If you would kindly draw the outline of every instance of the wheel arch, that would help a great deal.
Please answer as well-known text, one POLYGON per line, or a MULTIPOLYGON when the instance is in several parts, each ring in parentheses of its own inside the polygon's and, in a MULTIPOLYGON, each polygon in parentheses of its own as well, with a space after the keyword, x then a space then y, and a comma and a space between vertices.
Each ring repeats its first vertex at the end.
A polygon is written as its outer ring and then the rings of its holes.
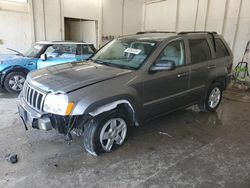
POLYGON ((114 99, 114 98, 105 99, 94 103, 87 107, 84 113, 84 114, 88 114, 93 117, 97 116, 105 112, 111 111, 112 110, 121 108, 125 110, 126 110, 127 114, 129 118, 130 122, 137 126, 140 124, 140 113, 139 106, 134 98, 127 96, 126 97, 122 97, 114 99))
POLYGON ((209 87, 213 84, 218 82, 219 83, 221 84, 223 90, 225 90, 227 86, 227 80, 226 76, 219 76, 217 77, 211 81, 210 85, 209 86, 209 87))
POLYGON ((204 104, 206 99, 208 96, 208 92, 212 84, 216 83, 220 83, 221 87, 222 85, 222 90, 225 90, 227 86, 228 82, 227 84, 227 80, 226 76, 220 75, 222 76, 218 76, 214 78, 209 81, 208 82, 208 83, 205 90, 204 89, 204 93, 200 101, 200 104, 198 104, 202 107, 200 108, 204 108, 204 104))
POLYGON ((29 70, 21 66, 13 66, 5 68, 2 72, 3 72, 1 79, 1 85, 5 84, 4 83, 4 81, 7 75, 12 72, 21 72, 27 75, 29 71, 29 70))

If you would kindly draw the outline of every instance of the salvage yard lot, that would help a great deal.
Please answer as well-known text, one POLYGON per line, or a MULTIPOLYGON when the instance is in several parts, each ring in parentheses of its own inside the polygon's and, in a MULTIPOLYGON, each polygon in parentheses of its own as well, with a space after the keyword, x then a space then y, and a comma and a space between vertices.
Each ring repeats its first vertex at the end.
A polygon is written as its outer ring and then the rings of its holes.
POLYGON ((96 157, 90 155, 82 148, 82 137, 74 137, 73 141, 69 144, 64 141, 64 137, 55 131, 47 132, 30 129, 26 132, 16 110, 16 96, 11 95, 1 92, 0 97, 0 170, 0 187, 34 187, 34 183, 38 187, 64 187, 67 183, 67 187, 173 187, 177 186, 188 187, 250 187, 250 181, 250 115, 250 104, 231 101, 224 99, 216 113, 201 113, 194 107, 174 113, 164 117, 145 123, 144 127, 134 129, 127 142, 119 149, 113 152, 96 157), (17 153, 19 161, 15 164, 9 164, 3 156, 10 153, 17 153))

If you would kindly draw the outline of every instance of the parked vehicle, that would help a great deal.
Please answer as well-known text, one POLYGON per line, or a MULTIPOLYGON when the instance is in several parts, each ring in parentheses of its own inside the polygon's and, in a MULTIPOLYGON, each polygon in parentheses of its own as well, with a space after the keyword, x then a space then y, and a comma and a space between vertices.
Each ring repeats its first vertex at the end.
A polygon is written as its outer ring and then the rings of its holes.
POLYGON ((37 42, 29 49, 26 52, 22 53, 12 49, 8 50, 15 51, 16 55, 0 58, 0 85, 8 91, 11 92, 18 93, 22 90, 25 79, 28 72, 41 68, 49 66, 54 65, 65 63, 85 60, 95 53, 95 47, 91 44, 80 42, 68 42, 58 41, 56 42, 37 42))
POLYGON ((48 67, 29 74, 23 90, 19 97, 19 113, 26 127, 32 126, 34 128, 45 130, 57 129, 61 133, 70 138, 70 132, 83 133, 84 146, 89 153, 93 155, 110 151, 124 143, 132 126, 139 126, 146 120, 178 110, 193 105, 197 103, 202 111, 215 111, 221 102, 223 92, 226 88, 230 80, 233 56, 231 51, 222 37, 216 33, 208 32, 154 33, 146 33, 140 32, 139 34, 121 37, 110 42, 101 49, 88 61, 48 67))

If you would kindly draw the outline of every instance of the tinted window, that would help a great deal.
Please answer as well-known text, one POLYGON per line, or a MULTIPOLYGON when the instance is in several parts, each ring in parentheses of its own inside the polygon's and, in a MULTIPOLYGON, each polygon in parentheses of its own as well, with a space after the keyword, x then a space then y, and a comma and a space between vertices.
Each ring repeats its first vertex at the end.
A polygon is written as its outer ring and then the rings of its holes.
POLYGON ((192 40, 189 40, 190 51, 191 55, 191 59, 192 63, 196 63, 209 60, 211 59, 211 52, 208 43, 206 39, 196 39, 192 40))
POLYGON ((85 54, 94 54, 94 52, 93 48, 90 47, 92 46, 84 45, 82 47, 82 53, 85 54))
POLYGON ((73 45, 67 44, 54 44, 50 46, 46 49, 45 54, 46 52, 47 56, 53 58, 58 57, 63 58, 70 57, 74 57, 76 53, 76 46, 74 43, 73 45))
POLYGON ((160 56, 159 60, 164 60, 173 61, 177 67, 185 64, 185 58, 184 47, 184 43, 181 41, 176 41, 171 43, 165 48, 160 56))
POLYGON ((94 54, 94 48, 90 45, 84 45, 78 44, 77 46, 76 55, 90 55, 94 54))
POLYGON ((216 57, 218 58, 228 56, 230 55, 226 47, 222 41, 221 39, 215 39, 216 47, 216 57))

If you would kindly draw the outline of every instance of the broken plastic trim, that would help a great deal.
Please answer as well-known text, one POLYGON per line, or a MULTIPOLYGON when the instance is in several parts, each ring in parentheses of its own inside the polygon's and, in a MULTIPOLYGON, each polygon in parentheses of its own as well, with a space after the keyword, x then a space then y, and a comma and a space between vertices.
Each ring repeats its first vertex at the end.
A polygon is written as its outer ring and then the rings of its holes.
MULTIPOLYGON (((97 108, 93 111, 89 113, 92 117, 93 115, 93 117, 98 115, 104 112, 106 112, 116 108, 118 105, 123 104, 128 104, 129 106, 132 110, 135 115, 135 111, 134 109, 130 103, 129 101, 125 100, 118 100, 113 102, 112 102, 104 105, 97 108)), ((135 123, 138 126, 139 125, 135 118, 134 117, 135 123)))

